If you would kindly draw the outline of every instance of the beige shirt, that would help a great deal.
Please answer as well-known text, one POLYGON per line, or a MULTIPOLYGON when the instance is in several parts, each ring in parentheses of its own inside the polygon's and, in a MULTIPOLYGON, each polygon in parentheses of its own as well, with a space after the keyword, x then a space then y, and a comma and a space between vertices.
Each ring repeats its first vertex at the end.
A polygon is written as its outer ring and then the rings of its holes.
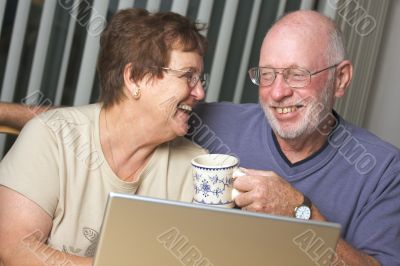
POLYGON ((70 253, 82 256, 93 256, 97 243, 103 216, 109 192, 117 192, 189 202, 193 199, 193 185, 190 160, 194 157, 207 152, 186 139, 181 137, 159 146, 152 156, 136 182, 125 182, 119 179, 111 169, 105 158, 100 145, 99 128, 100 103, 86 106, 56 109, 45 113, 32 120, 25 126, 17 140, 0 164, 0 183, 20 193, 36 203, 53 218, 53 225, 48 241, 50 247, 70 253))

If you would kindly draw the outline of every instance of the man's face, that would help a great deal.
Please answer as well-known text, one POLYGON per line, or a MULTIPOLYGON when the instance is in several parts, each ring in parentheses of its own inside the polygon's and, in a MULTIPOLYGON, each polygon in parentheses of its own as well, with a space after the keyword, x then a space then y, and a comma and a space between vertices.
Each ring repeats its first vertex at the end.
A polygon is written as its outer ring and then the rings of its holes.
MULTIPOLYGON (((270 123, 273 130, 283 139, 294 139, 308 136, 316 131, 318 125, 321 121, 332 109, 334 101, 334 84, 333 73, 329 74, 333 69, 312 76, 310 84, 301 88, 293 88, 288 85, 281 74, 277 74, 275 81, 269 86, 259 88, 259 100, 270 123)), ((259 66, 265 66, 277 68, 299 67, 313 72, 328 67, 325 56, 323 47, 326 47, 324 40, 321 40, 321 36, 314 36, 305 31, 300 30, 287 27, 279 27, 268 34, 262 46, 261 50, 259 66)))

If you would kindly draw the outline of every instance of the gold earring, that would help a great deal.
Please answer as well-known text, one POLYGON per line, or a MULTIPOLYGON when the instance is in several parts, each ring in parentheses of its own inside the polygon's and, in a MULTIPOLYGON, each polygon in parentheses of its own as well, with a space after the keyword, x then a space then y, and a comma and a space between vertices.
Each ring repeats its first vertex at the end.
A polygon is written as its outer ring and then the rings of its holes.
POLYGON ((132 96, 136 99, 139 99, 141 95, 141 93, 140 88, 138 88, 133 92, 132 96))

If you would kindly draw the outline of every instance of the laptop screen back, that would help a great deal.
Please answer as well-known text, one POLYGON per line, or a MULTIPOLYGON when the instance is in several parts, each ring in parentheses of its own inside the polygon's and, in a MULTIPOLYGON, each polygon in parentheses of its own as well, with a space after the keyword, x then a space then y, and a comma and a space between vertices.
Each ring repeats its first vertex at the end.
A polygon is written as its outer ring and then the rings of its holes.
POLYGON ((234 209, 225 209, 185 203, 111 193, 109 199, 103 223, 102 230, 95 258, 95 265, 99 266, 120 265, 196 265, 205 266, 212 265, 217 266, 221 265, 238 266, 250 265, 254 266, 269 265, 330 265, 329 261, 334 254, 335 246, 339 236, 340 227, 338 224, 312 221, 303 221, 292 218, 247 212, 234 209))

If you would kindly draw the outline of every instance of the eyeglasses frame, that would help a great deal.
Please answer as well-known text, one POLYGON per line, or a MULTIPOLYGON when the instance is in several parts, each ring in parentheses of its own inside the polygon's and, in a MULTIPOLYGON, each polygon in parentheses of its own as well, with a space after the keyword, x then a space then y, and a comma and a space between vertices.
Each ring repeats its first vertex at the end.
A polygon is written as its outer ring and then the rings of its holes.
MULTIPOLYGON (((260 69, 264 68, 273 69, 274 71, 274 78, 269 85, 263 85, 266 87, 272 85, 276 79, 277 75, 278 74, 282 74, 286 84, 292 88, 302 88, 308 86, 311 82, 311 77, 320 73, 327 70, 335 67, 335 68, 341 63, 337 63, 335 64, 327 67, 320 70, 319 70, 312 72, 304 68, 296 67, 282 68, 262 67, 256 67, 250 68, 248 72, 251 80, 254 85, 260 86, 260 78, 259 79, 258 77, 258 82, 253 78, 251 73, 256 69, 257 69, 259 73, 260 73, 260 69), (305 71, 308 73, 309 79, 308 77, 308 82, 306 85, 302 86, 295 86, 297 87, 292 86, 288 83, 287 78, 284 72, 290 69, 295 69, 305 71), (282 71, 277 71, 277 70, 281 70, 282 71)), ((260 77, 260 75, 261 74, 257 75, 260 77)))
POLYGON ((178 77, 179 78, 186 78, 187 80, 187 84, 191 90, 192 89, 195 88, 199 81, 201 81, 201 84, 204 90, 205 91, 206 91, 209 83, 209 74, 207 73, 199 74, 197 75, 191 70, 174 69, 167 67, 162 67, 160 68, 168 74, 168 70, 174 72, 179 75, 173 75, 178 77), (193 78, 195 78, 194 84, 192 85, 189 83, 193 82, 193 78))

